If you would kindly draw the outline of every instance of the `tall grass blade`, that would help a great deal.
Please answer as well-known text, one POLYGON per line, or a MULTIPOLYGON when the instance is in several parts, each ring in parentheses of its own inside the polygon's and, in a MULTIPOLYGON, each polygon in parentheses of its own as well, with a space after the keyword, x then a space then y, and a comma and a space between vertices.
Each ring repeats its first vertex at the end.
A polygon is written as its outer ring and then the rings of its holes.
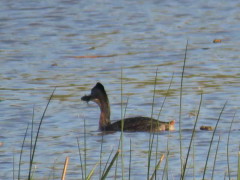
POLYGON ((35 106, 33 106, 32 116, 31 129, 31 138, 30 142, 31 140, 30 145, 30 158, 29 156, 31 162, 32 155, 33 141, 33 126, 34 120, 35 110, 35 106))
POLYGON ((130 180, 131 178, 131 167, 132 153, 131 155, 132 150, 131 137, 130 139, 130 150, 129 163, 129 175, 128 179, 130 180))
POLYGON ((153 125, 152 127, 153 121, 153 114, 154 110, 155 98, 156 91, 157 79, 158 73, 158 69, 157 67, 154 79, 154 88, 152 100, 152 104, 151 117, 151 126, 149 136, 149 143, 148 158, 148 164, 147 179, 149 179, 150 173, 151 162, 152 150, 154 138, 154 134, 155 134, 153 131, 153 125))
POLYGON ((77 136, 77 140, 79 155, 80 161, 81 171, 82 179, 84 179, 84 174, 83 167, 82 158, 81 154, 79 140, 77 136))
POLYGON ((169 155, 169 151, 167 151, 166 160, 164 167, 162 176, 162 180, 164 179, 165 175, 165 173, 167 178, 165 179, 168 179, 168 161, 169 155))
POLYGON ((159 119, 163 108, 168 95, 171 88, 172 82, 173 82, 174 72, 173 73, 169 84, 165 97, 164 95, 164 99, 161 105, 158 115, 158 121, 159 119))
POLYGON ((91 178, 93 175, 95 170, 99 163, 96 163, 95 165, 86 178, 86 180, 91 180, 91 178))
POLYGON ((186 158, 186 162, 184 163, 183 172, 181 178, 182 180, 184 179, 187 166, 188 160, 190 153, 192 145, 193 140, 194 138, 196 127, 198 120, 201 107, 202 103, 202 95, 203 97, 202 93, 201 96, 198 110, 194 125, 194 128, 193 129, 191 138, 190 143, 188 149, 187 155, 186 158))
POLYGON ((234 121, 236 113, 237 112, 235 112, 231 122, 228 134, 227 145, 227 157, 228 171, 228 176, 229 180, 231 179, 230 167, 229 158, 229 148, 230 134, 232 129, 232 125, 234 121))
POLYGON ((107 176, 109 172, 117 158, 119 154, 120 150, 118 150, 115 154, 112 160, 104 173, 101 179, 102 180, 104 180, 107 176))
POLYGON ((69 161, 69 157, 66 157, 63 170, 62 176, 61 180, 65 180, 66 177, 67 169, 69 161))
MULTIPOLYGON (((111 156, 113 152, 113 149, 112 149, 107 161, 104 168, 103 173, 101 177, 101 179, 106 170, 108 164, 110 160, 111 156)), ((115 173, 116 173, 116 172, 115 171, 115 173)))
POLYGON ((203 174, 203 178, 201 179, 205 179, 205 177, 207 166, 208 161, 210 154, 211 148, 213 141, 216 131, 216 130, 218 126, 218 124, 221 118, 221 116, 226 106, 227 102, 227 100, 224 104, 223 108, 222 108, 218 118, 217 121, 216 125, 215 126, 214 130, 212 134, 212 138, 211 139, 209 148, 206 161, 205 160, 205 164, 203 174))
POLYGON ((28 123, 24 136, 21 148, 19 160, 18 175, 18 180, 20 180, 21 167, 22 159, 23 150, 25 142, 25 141, 27 134, 29 126, 29 123, 28 123))
POLYGON ((193 167, 193 180, 195 180, 195 148, 194 143, 195 145, 194 140, 193 138, 193 145, 192 143, 193 151, 192 155, 193 167))
POLYGON ((13 180, 15 179, 15 162, 14 149, 13 152, 13 180))
MULTIPOLYGON (((163 108, 169 92, 173 81, 174 73, 172 73, 172 76, 168 87, 166 95, 165 94, 164 99, 162 103, 158 114, 158 118, 157 118, 159 121, 161 113, 163 108)), ((158 141, 159 143, 159 137, 158 139, 159 135, 158 133, 157 135, 157 139, 156 150, 155 165, 156 166, 158 162, 157 161, 158 158, 157 157, 158 148, 159 144, 158 141)), ((158 175, 155 175, 155 180, 157 176, 158 175)), ((170 130, 168 133, 169 136, 170 132, 170 130)), ((167 144, 168 146, 168 143, 167 144)))
POLYGON ((47 110, 51 100, 53 96, 56 89, 56 87, 55 87, 51 95, 50 96, 44 111, 41 118, 38 128, 37 133, 36 135, 34 144, 32 152, 32 157, 31 157, 29 170, 28 179, 29 180, 31 179, 31 175, 33 162, 36 149, 36 147, 37 143, 40 130, 43 120, 45 116, 45 114, 47 110))
MULTIPOLYGON (((123 137, 124 123, 124 118, 126 111, 127 106, 126 104, 125 111, 124 113, 123 110, 123 69, 121 66, 121 131, 120 140, 119 145, 120 143, 121 152, 123 152, 123 137)), ((123 157, 123 153, 121 155, 121 160, 122 176, 122 180, 124 176, 124 164, 123 157)), ((117 168, 115 172, 116 174, 117 172, 117 168)), ((117 167, 117 162, 116 165, 117 167)), ((119 150, 119 147, 118 148, 119 150)), ((116 179, 116 176, 115 177, 116 179)))
POLYGON ((211 180, 212 178, 213 180, 215 168, 217 156, 219 147, 220 139, 220 135, 218 141, 218 142, 215 154, 214 162, 213 167, 211 180))
POLYGON ((164 158, 164 153, 160 158, 160 159, 155 167, 154 171, 150 179, 151 180, 155 179, 153 178, 156 177, 156 173, 160 166, 160 165, 164 158))
POLYGON ((240 150, 238 153, 238 167, 237 176, 237 180, 240 180, 240 150))
POLYGON ((87 161, 87 150, 86 135, 86 121, 84 117, 84 177, 86 180, 87 169, 86 171, 87 161))
POLYGON ((99 180, 101 178, 102 170, 102 156, 103 142, 103 132, 102 135, 101 141, 100 152, 100 161, 99 174, 99 180))
POLYGON ((182 119, 182 96, 183 92, 182 94, 183 90, 183 80, 185 69, 187 56, 188 44, 188 39, 187 42, 185 50, 185 54, 184 61, 182 69, 181 79, 180 90, 180 102, 179 117, 179 132, 180 148, 179 146, 180 150, 180 159, 181 165, 180 163, 181 169, 181 175, 183 171, 183 166, 182 151, 182 132, 181 134, 182 130, 181 132, 182 127, 181 123, 182 119))

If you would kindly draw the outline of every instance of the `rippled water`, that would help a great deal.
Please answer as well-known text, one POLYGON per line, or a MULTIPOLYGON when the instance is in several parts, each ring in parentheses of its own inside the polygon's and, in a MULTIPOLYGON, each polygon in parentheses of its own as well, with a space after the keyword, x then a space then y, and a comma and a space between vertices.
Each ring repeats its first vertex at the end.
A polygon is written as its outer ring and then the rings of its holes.
MULTIPOLYGON (((167 144, 169 144, 169 159, 168 170, 170 179, 179 179, 180 168, 179 149, 179 103, 181 75, 185 48, 187 40, 189 42, 183 87, 182 117, 183 154, 185 158, 192 131, 200 99, 201 92, 203 92, 203 101, 199 118, 197 129, 202 125, 215 125, 222 107, 226 100, 228 101, 219 124, 217 135, 221 137, 215 170, 215 179, 221 179, 227 172, 227 136, 233 114, 237 113, 231 133, 229 152, 231 176, 236 179, 237 163, 237 153, 239 149, 239 70, 240 66, 239 55, 240 40, 239 31, 240 27, 239 22, 240 18, 239 11, 240 4, 236 1, 175 1, 111 1, 107 0, 83 1, 74 0, 70 1, 10 1, 2 0, 0 4, 0 78, 1 82, 0 93, 0 142, 5 143, 0 148, 0 179, 12 179, 13 173, 13 155, 14 157, 15 179, 17 175, 20 150, 27 124, 31 122, 33 106, 35 110, 34 117, 35 127, 33 132, 37 132, 37 126, 48 99, 53 89, 57 87, 54 98, 49 107, 42 125, 35 158, 34 173, 34 179, 47 179, 53 176, 58 180, 61 174, 66 155, 70 157, 67 179, 81 179, 81 174, 76 137, 80 137, 80 146, 83 150, 83 119, 86 118, 87 158, 87 167, 88 173, 99 160, 99 156, 102 137, 98 130, 98 121, 99 111, 95 104, 87 104, 80 101, 81 96, 88 93, 98 80, 104 84, 109 96, 113 119, 121 119, 121 80, 123 84, 123 101, 129 100, 126 115, 131 116, 138 115, 151 116, 152 102, 155 74, 158 66, 158 73, 154 111, 154 117, 157 117, 162 102, 166 93, 173 73, 173 82, 161 115, 161 119, 167 121, 176 119, 176 131, 169 133, 163 132, 158 135, 159 141, 158 155, 167 153, 167 144), (213 43, 213 39, 221 39, 222 43, 213 43), (80 56, 91 56, 86 58, 80 56)), ((124 133, 124 142, 125 176, 128 177, 129 145, 131 138, 132 144, 132 167, 131 178, 136 179, 146 179, 147 171, 147 156, 149 133, 124 133)), ((201 179, 212 132, 202 131, 197 131, 194 143, 194 159, 190 157, 187 177, 201 179)), ((103 160, 106 161, 112 149, 117 150, 120 133, 114 133, 103 136, 103 160)), ((22 177, 26 177, 28 168, 30 131, 29 131, 23 156, 22 177)), ((212 152, 206 177, 211 177, 214 154, 212 152)), ((165 162, 158 173, 161 179, 165 162)), ((215 153, 217 136, 212 148, 215 153)), ((98 178, 99 168, 93 177, 98 178)), ((114 176, 114 170, 109 174, 110 178, 114 176)), ((118 177, 122 175, 119 168, 118 177)))

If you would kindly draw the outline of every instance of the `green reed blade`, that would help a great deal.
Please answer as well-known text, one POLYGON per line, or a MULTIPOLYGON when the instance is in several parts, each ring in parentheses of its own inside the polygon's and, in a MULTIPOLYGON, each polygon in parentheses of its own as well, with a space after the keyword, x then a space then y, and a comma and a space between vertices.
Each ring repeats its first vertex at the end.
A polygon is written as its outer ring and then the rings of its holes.
POLYGON ((198 120, 201 108, 203 95, 201 93, 199 106, 198 110, 194 125, 194 128, 193 129, 191 138, 190 143, 188 149, 187 155, 186 158, 186 162, 184 164, 183 170, 181 178, 182 180, 184 179, 187 165, 189 156, 190 155, 190 151, 192 146, 192 143, 194 138, 196 127, 198 120))
POLYGON ((18 176, 18 180, 20 180, 21 167, 22 159, 23 150, 25 142, 25 141, 27 134, 29 126, 29 123, 28 123, 24 136, 21 148, 19 160, 18 176))
POLYGON ((87 168, 86 170, 87 162, 87 150, 86 135, 86 120, 84 117, 84 177, 86 180, 87 168))
POLYGON ((168 95, 171 88, 172 83, 173 81, 174 73, 173 71, 172 76, 168 87, 165 97, 164 95, 164 99, 161 105, 158 115, 158 120, 159 120, 162 110, 168 95))
POLYGON ((151 180, 153 180, 154 176, 156 179, 156 173, 160 166, 160 165, 164 158, 164 155, 162 155, 157 164, 155 167, 154 171, 150 179, 151 180))
POLYGON ((101 178, 102 170, 102 157, 103 143, 103 132, 102 134, 101 141, 100 151, 100 155, 99 159, 100 157, 100 161, 99 174, 99 180, 101 178))
POLYGON ((227 100, 224 104, 223 108, 222 108, 218 118, 217 121, 216 125, 215 126, 214 130, 212 134, 212 138, 211 139, 209 148, 206 161, 205 160, 205 164, 203 174, 203 178, 202 179, 206 178, 205 177, 207 167, 208 161, 210 154, 211 148, 213 141, 216 131, 216 130, 218 126, 218 124, 221 118, 221 116, 226 106, 227 102, 227 100))
POLYGON ((35 106, 33 106, 32 116, 31 129, 31 135, 30 139, 31 137, 30 142, 31 140, 30 145, 30 158, 29 156, 31 162, 32 153, 33 143, 33 130, 34 122, 35 110, 35 106))
POLYGON ((154 106, 155 100, 156 88, 157 82, 158 70, 158 66, 155 73, 154 82, 154 89, 152 98, 152 102, 151 117, 151 126, 149 136, 149 143, 148 158, 148 164, 147 179, 149 179, 150 173, 151 162, 152 150, 153 145, 154 137, 155 132, 153 132, 153 125, 152 127, 153 122, 153 118, 154 106))
POLYGON ((95 170, 99 163, 96 163, 95 165, 86 178, 86 180, 91 180, 91 178, 93 175, 95 170))
POLYGON ((119 154, 120 150, 117 150, 117 151, 114 156, 112 160, 104 173, 101 179, 102 180, 104 180, 107 176, 109 172, 117 158, 119 154))
POLYGON ((102 177, 106 170, 108 164, 110 160, 111 156, 113 152, 113 149, 112 149, 107 161, 104 168, 102 175, 100 179, 102 179, 102 177))
POLYGON ((130 150, 129 163, 129 175, 128 179, 130 180, 131 178, 131 164, 132 156, 131 151, 132 153, 132 148, 131 137, 130 140, 130 150))
POLYGON ((238 153, 238 167, 237 176, 237 180, 240 180, 240 150, 238 153))
POLYGON ((179 146, 180 150, 180 159, 181 165, 180 163, 181 169, 181 175, 183 171, 183 166, 182 151, 182 126, 181 122, 182 124, 181 120, 182 122, 182 96, 183 92, 182 94, 183 90, 183 80, 186 64, 187 55, 188 45, 188 39, 187 42, 185 50, 185 53, 184 60, 183 64, 181 77, 180 92, 180 102, 179 117, 179 132, 180 148, 179 146))
POLYGON ((51 100, 53 96, 56 89, 56 86, 53 91, 48 100, 47 104, 40 120, 40 121, 37 132, 35 139, 35 140, 32 152, 32 157, 31 157, 29 170, 28 179, 29 180, 31 179, 31 175, 32 167, 33 162, 36 149, 36 147, 39 135, 40 130, 43 120, 45 116, 45 114, 47 110, 51 100))
POLYGON ((235 118, 236 112, 235 112, 232 119, 229 130, 228 134, 227 145, 227 158, 228 172, 228 176, 229 180, 231 179, 230 167, 229 158, 229 147, 230 135, 232 128, 233 123, 235 118))
POLYGON ((165 172, 167 175, 166 176, 167 178, 165 179, 168 179, 168 162, 169 158, 168 160, 169 156, 169 151, 167 151, 166 159, 164 167, 162 176, 162 180, 164 180, 165 172))
POLYGON ((82 178, 83 180, 85 176, 84 175, 83 166, 81 154, 80 145, 78 137, 77 138, 78 149, 80 161, 81 171, 82 178))
POLYGON ((13 158, 13 180, 15 179, 15 162, 14 149, 13 151, 13 156, 12 154, 13 158))
POLYGON ((218 142, 215 154, 214 162, 213 167, 211 179, 213 179, 214 175, 215 168, 217 156, 219 147, 220 139, 220 135, 218 141, 218 142))

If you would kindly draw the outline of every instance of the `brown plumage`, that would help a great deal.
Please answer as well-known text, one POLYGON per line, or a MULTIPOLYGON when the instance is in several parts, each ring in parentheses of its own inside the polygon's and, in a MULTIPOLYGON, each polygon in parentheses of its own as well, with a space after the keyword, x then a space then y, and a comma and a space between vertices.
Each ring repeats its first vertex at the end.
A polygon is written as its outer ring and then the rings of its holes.
POLYGON ((150 131, 155 132, 167 130, 174 130, 175 120, 168 122, 159 121, 153 118, 137 116, 139 117, 126 118, 122 120, 119 120, 113 123, 111 123, 110 118, 110 107, 108 97, 103 85, 102 84, 98 82, 92 89, 90 95, 85 95, 80 99, 87 102, 91 101, 95 102, 99 107, 101 112, 100 114, 99 125, 99 129, 103 131, 121 131, 122 123, 123 125, 123 130, 126 131, 130 131, 134 132, 139 131, 150 131))

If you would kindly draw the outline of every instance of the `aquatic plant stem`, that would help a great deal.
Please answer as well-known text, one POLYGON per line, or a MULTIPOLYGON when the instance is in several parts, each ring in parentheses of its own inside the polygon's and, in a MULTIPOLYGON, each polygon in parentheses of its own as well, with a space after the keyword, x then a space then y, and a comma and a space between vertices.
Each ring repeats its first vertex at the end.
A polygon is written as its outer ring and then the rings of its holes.
MULTIPOLYGON (((165 97, 164 95, 164 99, 162 103, 158 114, 158 118, 157 118, 159 121, 161 113, 167 98, 169 92, 173 81, 174 73, 173 71, 172 76, 168 87, 165 97)), ((158 162, 157 161, 158 158, 157 157, 158 148, 159 142, 158 144, 159 138, 158 139, 159 135, 160 134, 157 134, 157 138, 156 151, 155 164, 155 168, 158 162)), ((157 176, 157 172, 156 171, 155 180, 156 180, 157 176)), ((169 137, 170 131, 168 131, 168 139, 169 137)), ((167 144, 168 146, 168 143, 167 144)))
POLYGON ((62 176, 61 180, 65 180, 67 171, 67 169, 69 161, 69 157, 66 157, 63 170, 62 175, 62 176))
POLYGON ((218 141, 218 142, 215 154, 214 162, 213 167, 211 179, 213 179, 214 175, 215 168, 217 156, 219 147, 220 139, 220 135, 218 141))
POLYGON ((29 122, 28 124, 24 135, 24 138, 22 144, 21 150, 20 153, 19 161, 18 176, 18 180, 20 180, 21 167, 22 159, 23 150, 25 142, 25 141, 27 134, 29 126, 29 122))
POLYGON ((158 120, 159 120, 163 107, 167 98, 167 96, 169 92, 173 81, 174 73, 173 71, 172 76, 168 87, 165 97, 164 95, 164 99, 161 105, 158 115, 158 120))
POLYGON ((240 180, 240 148, 239 146, 238 159, 238 167, 237 176, 237 180, 240 180))
POLYGON ((128 179, 130 180, 131 178, 131 164, 132 156, 131 151, 132 153, 132 148, 131 137, 130 140, 130 150, 129 163, 129 175, 128 179))
POLYGON ((153 119, 154 105, 155 101, 156 87, 157 82, 158 70, 158 66, 155 73, 154 82, 154 88, 152 100, 151 118, 151 127, 149 135, 149 143, 148 158, 148 165, 147 178, 148 180, 150 175, 151 159, 152 150, 154 137, 155 132, 154 134, 153 129, 152 123, 153 125, 153 119))
POLYGON ((185 53, 184 60, 183 64, 181 77, 180 92, 180 102, 179 117, 179 132, 180 148, 180 159, 181 165, 180 163, 181 169, 181 175, 183 171, 183 161, 182 157, 183 159, 182 154, 182 132, 181 134, 182 130, 180 129, 182 129, 181 125, 182 115, 182 96, 183 92, 182 94, 183 90, 183 80, 185 69, 187 56, 188 44, 188 39, 187 42, 185 50, 185 53))
POLYGON ((181 178, 182 180, 184 179, 187 166, 188 160, 190 154, 191 146, 192 148, 192 143, 194 138, 196 127, 198 120, 199 116, 202 103, 202 100, 203 96, 201 93, 199 106, 198 110, 194 125, 193 132, 192 130, 192 135, 191 137, 189 146, 186 158, 186 162, 184 163, 183 172, 181 178))
POLYGON ((13 175, 12 173, 13 177, 13 180, 15 180, 15 160, 14 149, 13 152, 13 156, 12 154, 13 158, 13 175))
POLYGON ((154 176, 156 179, 156 173, 158 168, 159 170, 160 165, 164 158, 164 153, 160 158, 160 159, 155 167, 154 171, 150 179, 151 180, 153 180, 154 176))
POLYGON ((229 180, 231 179, 230 167, 229 158, 229 147, 230 135, 232 128, 233 123, 235 118, 236 112, 235 112, 232 119, 229 130, 228 134, 227 145, 227 157, 228 171, 228 176, 229 180))
POLYGON ((101 178, 101 180, 104 180, 107 176, 110 170, 117 158, 119 154, 120 150, 117 150, 117 151, 114 156, 112 160, 106 170, 101 178))
POLYGON ((31 157, 29 170, 28 179, 29 180, 31 179, 32 166, 33 162, 36 149, 36 147, 39 135, 40 130, 43 120, 45 116, 45 114, 47 110, 51 100, 53 96, 56 89, 56 87, 55 87, 52 93, 49 98, 46 106, 41 118, 38 128, 37 133, 36 135, 34 144, 32 152, 32 157, 31 157))
POLYGON ((30 145, 30 158, 29 156, 30 160, 30 162, 29 160, 30 163, 32 155, 33 141, 33 129, 34 123, 33 125, 34 120, 35 110, 35 106, 33 106, 32 115, 31 129, 31 137, 30 142, 31 140, 30 145))
POLYGON ((86 120, 84 117, 84 179, 86 179, 87 169, 86 171, 87 161, 87 150, 86 135, 86 120))
POLYGON ((109 156, 104 168, 103 172, 100 179, 102 179, 103 175, 103 173, 104 175, 107 168, 107 166, 110 160, 111 156, 113 152, 113 149, 112 149, 109 156))
POLYGON ((211 148, 213 141, 216 131, 216 130, 218 126, 218 124, 221 118, 221 116, 226 106, 227 102, 228 101, 226 101, 223 106, 223 108, 222 108, 218 118, 217 121, 216 125, 215 126, 214 130, 212 134, 212 138, 211 139, 209 148, 206 161, 205 164, 203 174, 203 178, 201 179, 205 179, 205 177, 207 166, 208 161, 210 154, 211 148))
POLYGON ((123 152, 123 140, 124 142, 123 138, 124 122, 124 120, 126 112, 128 102, 128 98, 127 101, 127 102, 124 113, 123 110, 123 68, 121 65, 121 128, 120 143, 121 153, 122 151, 121 156, 121 160, 122 176, 122 180, 124 177, 124 167, 123 152))
POLYGON ((101 178, 102 170, 102 164, 101 166, 102 162, 102 157, 103 143, 103 132, 102 134, 101 142, 100 151, 100 161, 99 174, 99 176, 100 174, 99 179, 101 178))
POLYGON ((81 154, 79 140, 77 136, 77 140, 79 155, 80 159, 81 173, 82 179, 84 179, 84 176, 83 167, 81 154))
POLYGON ((91 178, 93 175, 95 170, 99 163, 96 163, 95 165, 86 178, 86 180, 91 180, 91 178))

